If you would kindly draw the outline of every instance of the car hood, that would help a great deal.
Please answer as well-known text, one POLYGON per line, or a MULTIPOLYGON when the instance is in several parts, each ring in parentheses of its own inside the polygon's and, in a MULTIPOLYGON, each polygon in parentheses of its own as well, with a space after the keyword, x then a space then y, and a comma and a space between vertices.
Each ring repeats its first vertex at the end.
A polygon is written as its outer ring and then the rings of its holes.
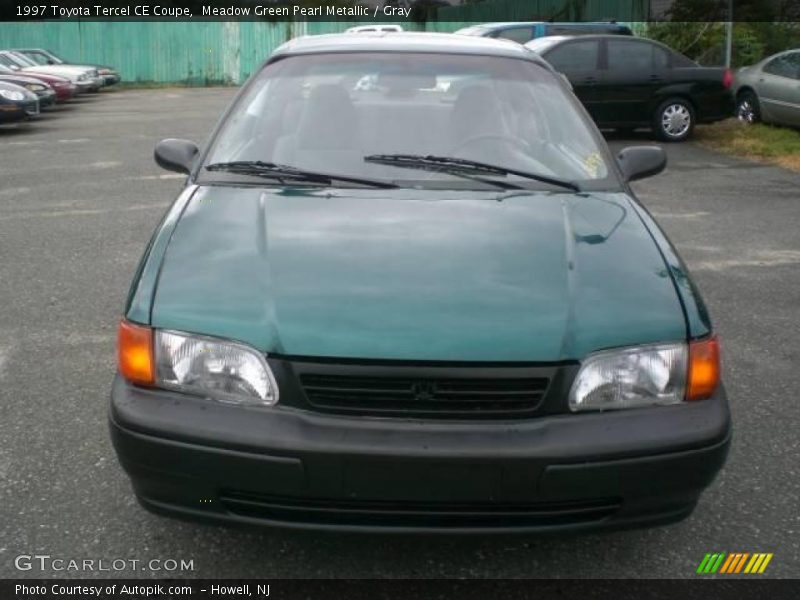
POLYGON ((317 190, 240 188, 211 186, 198 188, 182 214, 164 254, 151 312, 152 326, 241 340, 267 353, 301 356, 447 361, 553 361, 577 359, 596 349, 686 338, 685 320, 673 281, 658 248, 625 194, 575 194, 536 192, 473 192, 402 190, 317 190))
POLYGON ((22 86, 29 85, 29 84, 48 85, 47 82, 34 77, 17 75, 12 75, 0 74, 0 80, 22 86))
POLYGON ((84 73, 88 73, 89 69, 82 69, 70 67, 58 66, 45 65, 41 66, 24 67, 21 72, 40 73, 49 74, 69 78, 73 78, 84 73))

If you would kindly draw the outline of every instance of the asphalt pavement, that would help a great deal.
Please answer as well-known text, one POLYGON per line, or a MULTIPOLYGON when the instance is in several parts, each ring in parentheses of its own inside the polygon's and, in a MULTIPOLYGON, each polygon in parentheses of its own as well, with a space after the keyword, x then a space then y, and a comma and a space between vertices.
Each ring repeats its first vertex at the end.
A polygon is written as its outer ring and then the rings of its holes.
MULTIPOLYGON (((800 401, 800 174, 717 155, 691 143, 668 146, 670 163, 666 173, 635 185, 642 199, 678 247, 707 300, 723 344, 724 373, 736 430, 728 463, 688 521, 660 528, 574 536, 380 536, 265 530, 242 530, 180 522, 148 514, 137 504, 111 447, 106 423, 107 399, 114 368, 114 332, 133 272, 154 228, 182 185, 182 177, 159 170, 152 160, 153 145, 163 137, 181 137, 203 142, 234 92, 230 89, 111 91, 77 100, 25 126, 0 129, 0 577, 343 577, 698 577, 694 572, 706 552, 774 552, 766 576, 800 576, 800 401), (97 560, 92 571, 40 569, 37 562, 23 572, 14 567, 19 555, 48 555, 53 559, 97 560), (192 560, 192 570, 157 571, 148 566, 100 572, 101 558, 109 569, 112 560, 192 560)), ((612 147, 651 142, 644 133, 635 139, 610 139, 612 147)))

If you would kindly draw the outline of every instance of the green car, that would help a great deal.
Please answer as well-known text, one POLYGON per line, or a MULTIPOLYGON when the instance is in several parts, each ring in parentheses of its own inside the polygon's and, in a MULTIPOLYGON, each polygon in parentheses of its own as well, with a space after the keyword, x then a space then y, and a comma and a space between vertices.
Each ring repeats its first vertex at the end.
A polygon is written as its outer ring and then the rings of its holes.
POLYGON ((686 518, 724 463, 732 431, 728 406, 720 379, 719 348, 703 301, 671 244, 629 187, 629 182, 664 170, 665 154, 659 147, 632 147, 614 157, 564 79, 534 53, 515 43, 445 34, 394 33, 317 36, 297 39, 279 48, 242 88, 202 151, 189 141, 170 139, 159 143, 154 156, 161 167, 188 174, 187 186, 168 210, 145 252, 131 286, 118 338, 118 371, 111 393, 110 422, 113 443, 141 504, 158 513, 206 521, 335 529, 411 531, 541 531, 653 525, 686 518))

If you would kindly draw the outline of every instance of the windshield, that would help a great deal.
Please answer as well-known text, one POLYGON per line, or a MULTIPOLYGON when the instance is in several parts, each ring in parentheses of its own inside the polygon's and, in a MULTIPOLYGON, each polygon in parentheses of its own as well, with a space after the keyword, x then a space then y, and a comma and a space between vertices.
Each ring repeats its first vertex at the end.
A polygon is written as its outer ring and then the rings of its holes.
MULTIPOLYGON (((565 91, 551 72, 531 61, 507 58, 465 55, 396 53, 354 53, 292 56, 268 65, 249 85, 222 126, 204 165, 246 161, 272 163, 310 171, 381 181, 402 187, 463 188, 486 188, 486 178, 500 177, 520 188, 549 189, 540 177, 580 184, 605 180, 609 175, 605 157, 572 96, 565 91), (443 158, 461 159, 499 167, 505 172, 489 170, 481 181, 467 178, 443 158), (435 168, 406 157, 438 157, 435 168), (402 161, 391 158, 397 155, 406 155, 402 161)), ((204 170, 200 174, 206 178, 242 177, 242 169, 236 174, 204 170)))
POLYGON ((34 52, 25 53, 26 58, 35 63, 39 65, 43 65, 44 66, 50 64, 48 61, 48 57, 42 53, 34 51, 34 52))
POLYGON ((23 54, 18 52, 11 52, 13 58, 19 63, 24 66, 39 66, 35 62, 23 54))
POLYGON ((0 54, 0 63, 12 69, 17 70, 21 68, 21 66, 14 58, 14 57, 8 54, 0 54))

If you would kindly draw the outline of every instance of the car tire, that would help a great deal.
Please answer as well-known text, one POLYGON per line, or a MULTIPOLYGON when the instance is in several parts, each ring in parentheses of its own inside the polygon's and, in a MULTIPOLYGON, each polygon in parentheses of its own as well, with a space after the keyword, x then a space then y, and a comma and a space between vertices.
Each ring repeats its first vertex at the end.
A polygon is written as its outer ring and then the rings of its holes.
POLYGON ((739 121, 749 124, 757 123, 761 121, 761 117, 760 104, 757 95, 751 91, 745 91, 740 94, 737 100, 736 111, 736 116, 739 121))
POLYGON ((671 98, 661 103, 655 111, 653 121, 653 129, 658 139, 667 142, 682 142, 691 136, 696 122, 694 106, 688 100, 681 98, 671 98))

